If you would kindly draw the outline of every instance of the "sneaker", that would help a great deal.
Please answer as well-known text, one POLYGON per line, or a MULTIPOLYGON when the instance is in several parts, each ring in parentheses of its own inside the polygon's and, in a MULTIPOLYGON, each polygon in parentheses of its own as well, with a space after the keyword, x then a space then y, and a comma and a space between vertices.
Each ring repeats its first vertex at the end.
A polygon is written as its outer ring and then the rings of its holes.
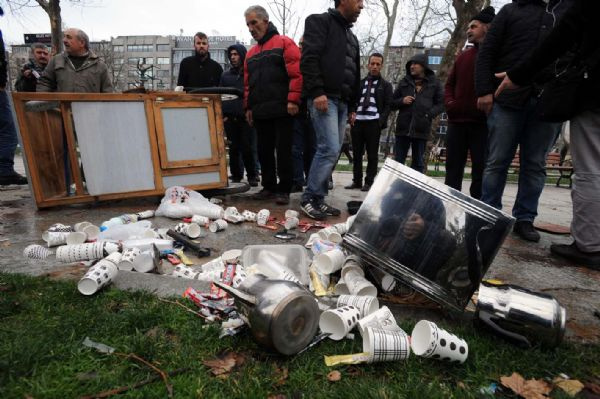
POLYGON ((4 176, 0 176, 0 185, 4 186, 7 185, 25 185, 28 183, 27 178, 15 172, 14 174, 4 176))
POLYGON ((309 201, 303 201, 301 204, 301 208, 304 213, 312 219, 321 220, 325 219, 328 216, 319 209, 317 208, 313 202, 309 201))
POLYGON ((275 198, 275 193, 272 192, 266 189, 262 189, 262 190, 256 193, 252 194, 249 198, 255 200, 269 200, 275 198))
POLYGON ((289 196, 289 194, 285 193, 278 193, 276 194, 275 195, 275 203, 279 205, 288 205, 290 201, 289 196))
POLYGON ((323 202, 318 205, 321 212, 329 216, 338 216, 342 213, 341 212, 340 210, 329 205, 324 202, 323 202))
POLYGON ((550 248, 551 253, 565 258, 571 261, 588 267, 595 270, 600 270, 600 251, 594 252, 584 252, 579 250, 574 241, 571 245, 563 244, 552 244, 550 248))
POLYGON ((362 189, 362 186, 359 184, 357 184, 353 182, 353 183, 344 187, 346 189, 362 189))
POLYGON ((301 185, 295 184, 294 184, 291 189, 291 193, 294 193, 303 192, 303 187, 301 185))
POLYGON ((361 191, 366 192, 368 192, 370 190, 371 186, 371 184, 366 184, 362 186, 361 191))
POLYGON ((527 241, 534 242, 538 242, 540 239, 540 235, 535 229, 531 221, 517 221, 513 228, 513 232, 519 236, 523 239, 527 241))

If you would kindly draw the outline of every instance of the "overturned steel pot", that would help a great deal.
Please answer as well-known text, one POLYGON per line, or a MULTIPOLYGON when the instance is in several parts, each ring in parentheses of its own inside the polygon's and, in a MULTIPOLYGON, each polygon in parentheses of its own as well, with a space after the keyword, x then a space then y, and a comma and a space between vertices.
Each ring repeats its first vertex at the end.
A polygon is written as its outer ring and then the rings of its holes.
POLYGON ((265 275, 255 274, 246 278, 237 289, 218 283, 214 283, 233 296, 240 313, 246 320, 250 327, 254 340, 264 346, 285 355, 292 355, 297 353, 307 346, 314 337, 317 331, 320 313, 315 297, 296 283, 280 280, 269 280, 265 275))
POLYGON ((566 312, 556 299, 550 295, 534 292, 521 287, 510 285, 498 285, 482 282, 479 291, 476 313, 476 320, 502 336, 522 346, 529 347, 537 343, 550 347, 557 347, 561 342, 565 333, 566 312))

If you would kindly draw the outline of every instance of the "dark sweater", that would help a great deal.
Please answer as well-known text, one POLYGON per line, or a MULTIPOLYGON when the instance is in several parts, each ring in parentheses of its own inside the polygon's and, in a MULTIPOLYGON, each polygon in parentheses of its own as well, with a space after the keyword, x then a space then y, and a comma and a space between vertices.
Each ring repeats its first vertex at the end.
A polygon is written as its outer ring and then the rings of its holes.
POLYGON ((209 54, 203 59, 196 54, 185 58, 181 61, 177 85, 187 88, 215 87, 219 86, 220 79, 223 72, 223 70, 219 63, 211 59, 209 54))
POLYGON ((475 70, 475 64, 478 51, 478 46, 472 46, 461 53, 457 58, 449 74, 445 85, 444 100, 445 108, 450 123, 477 123, 486 124, 486 115, 477 109, 477 97, 475 93, 475 82, 474 78, 475 70))

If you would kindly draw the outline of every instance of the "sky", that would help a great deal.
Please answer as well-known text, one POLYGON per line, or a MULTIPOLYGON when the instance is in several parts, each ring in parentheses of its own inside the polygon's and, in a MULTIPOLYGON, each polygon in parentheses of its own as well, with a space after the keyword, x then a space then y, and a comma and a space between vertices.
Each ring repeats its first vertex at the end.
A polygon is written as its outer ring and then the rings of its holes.
MULTIPOLYGON (((184 35, 191 36, 198 31, 202 31, 209 35, 235 36, 248 43, 251 38, 246 27, 243 14, 247 7, 258 3, 268 9, 266 0, 259 0, 257 3, 247 0, 84 0, 85 6, 78 5, 67 0, 61 0, 63 24, 68 27, 76 27, 85 31, 92 41, 108 40, 112 37, 131 35, 179 35, 182 29, 184 35)), ((23 44, 23 33, 50 33, 50 26, 48 16, 34 0, 30 0, 31 6, 23 9, 17 14, 11 14, 5 5, 5 16, 0 19, 0 28, 7 44, 23 44)), ((304 17, 312 13, 325 11, 334 2, 326 0, 295 0, 296 6, 304 17)))

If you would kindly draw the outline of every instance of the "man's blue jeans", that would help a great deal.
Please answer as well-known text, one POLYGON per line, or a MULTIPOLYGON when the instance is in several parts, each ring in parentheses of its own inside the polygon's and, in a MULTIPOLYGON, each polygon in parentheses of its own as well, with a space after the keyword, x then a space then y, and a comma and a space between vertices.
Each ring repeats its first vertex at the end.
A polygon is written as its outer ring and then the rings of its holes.
POLYGON ((320 112, 315 108, 312 100, 308 100, 308 107, 311 117, 313 126, 316 136, 316 142, 317 148, 311 165, 306 189, 302 196, 302 201, 311 201, 319 203, 323 201, 328 192, 328 185, 329 177, 337 161, 342 145, 345 129, 347 122, 348 111, 347 104, 337 99, 328 98, 328 112, 320 112))
POLYGON ((520 164, 517 196, 513 207, 512 214, 518 221, 533 221, 537 215, 538 202, 545 184, 546 172, 545 168, 546 158, 559 133, 560 124, 540 121, 537 116, 536 109, 537 99, 531 99, 524 109, 515 110, 495 103, 487 121, 489 131, 488 142, 488 154, 483 178, 482 193, 482 201, 498 209, 502 209, 502 197, 506 182, 508 170, 516 151, 519 145, 520 164))
POLYGON ((16 130, 13 118, 13 116, 7 92, 4 90, 0 90, 0 176, 7 176, 15 174, 14 167, 14 157, 16 148, 18 143, 16 130))

